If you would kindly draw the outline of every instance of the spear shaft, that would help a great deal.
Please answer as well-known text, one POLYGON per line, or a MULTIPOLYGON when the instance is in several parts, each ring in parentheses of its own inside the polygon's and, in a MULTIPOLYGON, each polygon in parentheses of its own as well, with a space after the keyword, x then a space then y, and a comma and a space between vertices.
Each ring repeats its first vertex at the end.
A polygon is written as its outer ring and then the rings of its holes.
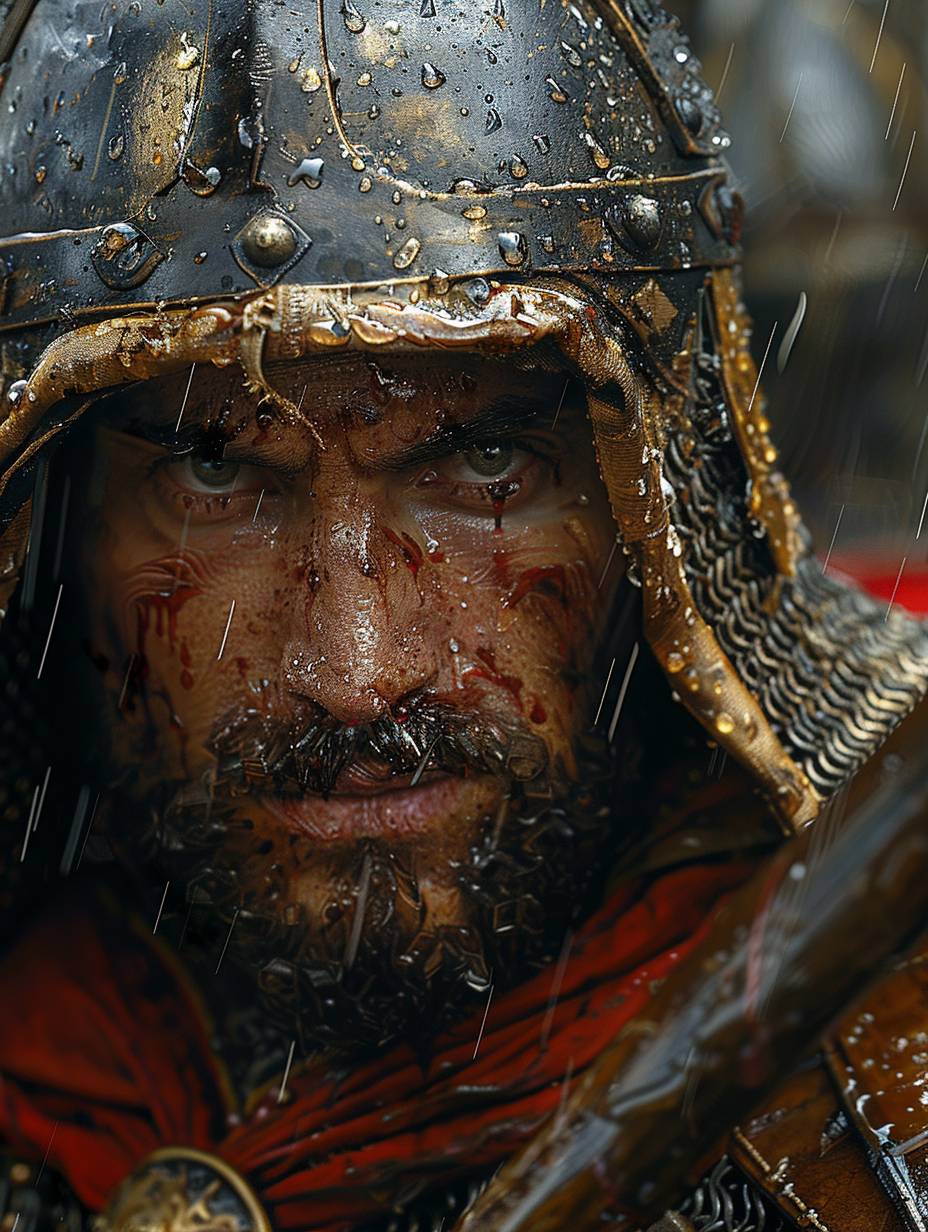
POLYGON ((928 925, 928 705, 925 701, 895 734, 890 746, 861 772, 848 790, 846 819, 836 822, 827 808, 817 822, 779 848, 720 912, 707 938, 668 980, 644 1013, 627 1025, 582 1078, 567 1105, 496 1177, 460 1224, 460 1232, 593 1232, 611 1215, 610 1229, 641 1227, 688 1193, 713 1145, 775 1089, 886 968, 889 960, 910 948, 928 925))

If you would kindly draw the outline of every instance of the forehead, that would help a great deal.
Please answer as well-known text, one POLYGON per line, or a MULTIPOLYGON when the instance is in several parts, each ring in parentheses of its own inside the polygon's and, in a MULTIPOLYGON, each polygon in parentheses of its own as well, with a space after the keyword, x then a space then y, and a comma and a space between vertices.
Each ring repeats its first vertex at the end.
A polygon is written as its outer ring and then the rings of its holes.
MULTIPOLYGON (((548 362, 542 364, 532 355, 493 357, 473 353, 407 352, 387 355, 364 352, 351 352, 271 365, 264 371, 268 386, 298 408, 319 430, 336 425, 361 433, 389 423, 393 429, 428 434, 446 423, 467 422, 503 399, 544 402, 564 385, 563 375, 548 362)), ((143 382, 113 396, 107 414, 111 423, 118 417, 130 428, 133 422, 196 424, 239 427, 255 419, 266 427, 273 418, 273 403, 250 391, 239 366, 217 369, 200 366, 143 382)))

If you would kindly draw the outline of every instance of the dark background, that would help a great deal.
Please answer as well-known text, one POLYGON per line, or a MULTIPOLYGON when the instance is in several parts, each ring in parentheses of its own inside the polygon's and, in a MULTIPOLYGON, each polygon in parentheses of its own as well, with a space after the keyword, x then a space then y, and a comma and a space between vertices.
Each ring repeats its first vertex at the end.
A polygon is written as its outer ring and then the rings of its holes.
POLYGON ((893 581, 906 560, 900 600, 913 601, 912 589, 928 565, 928 520, 916 539, 928 488, 928 269, 928 2, 921 0, 825 0, 670 0, 703 63, 706 78, 717 91, 732 139, 731 161, 749 206, 746 240, 746 292, 756 323, 753 350, 759 363, 774 334, 764 374, 778 445, 822 557, 832 548, 831 564, 853 569, 860 577, 882 572, 893 581), (778 354, 803 292, 808 304, 805 321, 782 373, 778 371, 778 354))

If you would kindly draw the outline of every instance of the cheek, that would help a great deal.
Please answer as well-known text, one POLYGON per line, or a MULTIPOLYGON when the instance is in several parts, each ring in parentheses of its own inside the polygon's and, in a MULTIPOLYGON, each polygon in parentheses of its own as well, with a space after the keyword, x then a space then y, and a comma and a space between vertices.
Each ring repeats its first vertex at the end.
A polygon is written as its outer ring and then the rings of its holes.
POLYGON ((556 526, 497 533, 490 529, 453 549, 447 536, 443 559, 428 569, 429 603, 444 616, 452 687, 449 702, 460 701, 462 693, 498 699, 560 751, 569 743, 579 719, 577 692, 589 674, 595 648, 603 632, 605 603, 600 601, 596 580, 601 569, 598 557, 608 549, 610 527, 572 515, 556 526))
POLYGON ((296 591, 285 555, 231 550, 211 553, 187 546, 182 550, 133 563, 111 556, 100 556, 91 582, 90 609, 93 645, 111 665, 104 680, 114 715, 118 712, 117 734, 124 727, 129 738, 155 748, 159 758, 181 759, 185 773, 197 769, 206 756, 204 746, 215 721, 233 705, 263 706, 280 673, 282 630, 296 591))

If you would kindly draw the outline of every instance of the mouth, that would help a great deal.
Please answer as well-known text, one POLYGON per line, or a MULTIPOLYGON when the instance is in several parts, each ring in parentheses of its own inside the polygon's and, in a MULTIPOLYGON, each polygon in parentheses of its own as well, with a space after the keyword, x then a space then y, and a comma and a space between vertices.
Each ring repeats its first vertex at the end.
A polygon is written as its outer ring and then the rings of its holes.
POLYGON ((408 839, 460 829, 483 817, 499 798, 502 788, 499 780, 487 775, 463 776, 440 770, 378 775, 362 765, 355 764, 342 771, 328 797, 310 792, 302 796, 262 794, 256 798, 272 817, 294 831, 325 843, 365 838, 408 839))
POLYGON ((378 763, 356 761, 344 768, 339 774, 332 788, 327 794, 329 798, 349 797, 354 798, 375 796, 400 791, 422 785, 427 785, 437 780, 453 777, 449 772, 438 769, 421 769, 397 772, 378 763))

